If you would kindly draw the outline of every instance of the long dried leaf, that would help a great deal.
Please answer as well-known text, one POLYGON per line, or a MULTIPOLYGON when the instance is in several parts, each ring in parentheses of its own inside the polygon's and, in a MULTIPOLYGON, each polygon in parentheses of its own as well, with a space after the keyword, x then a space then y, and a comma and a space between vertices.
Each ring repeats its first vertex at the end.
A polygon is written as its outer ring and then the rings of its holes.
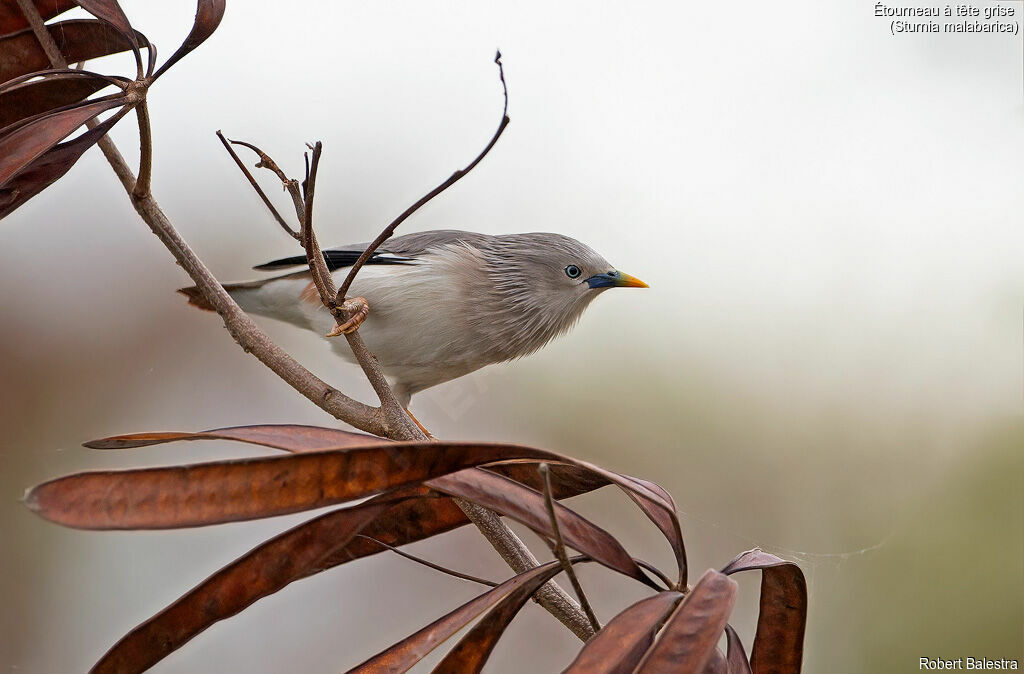
MULTIPOLYGON (((553 498, 562 499, 591 491, 611 484, 606 478, 587 469, 578 466, 552 463, 549 467, 553 498)), ((486 471, 498 473, 538 491, 543 491, 544 486, 538 470, 538 461, 528 463, 510 463, 484 467, 486 471)))
MULTIPOLYGON (((110 24, 95 19, 67 20, 46 26, 68 64, 89 60, 133 49, 131 41, 110 24)), ((30 28, 0 37, 0 83, 22 75, 51 68, 50 61, 30 28)), ((136 41, 145 46, 148 42, 145 37, 136 32, 136 41)))
POLYGON ((750 661, 752 671, 756 674, 791 674, 799 672, 802 665, 803 645, 807 614, 807 591, 806 582, 802 572, 796 564, 756 548, 738 556, 723 569, 721 573, 728 574, 749 570, 762 570, 762 575, 759 616, 750 661))
POLYGON ((24 126, 0 138, 0 187, 5 186, 8 181, 31 164, 42 155, 93 117, 105 111, 121 106, 124 102, 123 97, 118 97, 84 104, 78 107, 44 117, 24 126))
POLYGON ((95 449, 125 449, 142 447, 177 441, 218 439, 238 441, 294 452, 314 451, 347 447, 364 446, 377 442, 385 444, 391 441, 370 435, 337 429, 304 425, 281 425, 242 426, 222 428, 198 432, 172 432, 127 434, 86 442, 84 446, 95 449))
MULTIPOLYGON (((542 574, 540 577, 517 587, 488 612, 459 642, 433 670, 433 674, 444 674, 452 672, 463 674, 476 674, 480 672, 497 642, 512 620, 534 593, 547 580, 541 580, 546 574, 542 574)), ((551 573, 549 578, 557 574, 551 573)))
POLYGON ((72 140, 53 147, 21 171, 0 188, 0 220, 4 217, 63 176, 93 144, 97 142, 123 116, 119 114, 108 119, 101 124, 72 140))
POLYGON ((626 674, 634 669, 653 642, 655 634, 683 597, 682 593, 666 591, 644 599, 626 608, 605 625, 584 647, 563 674, 626 674))
POLYGON ((381 496, 351 508, 337 510, 304 523, 269 540, 217 572, 156 615, 131 631, 114 645, 91 670, 94 674, 107 673, 142 672, 155 664, 214 623, 237 614, 259 599, 275 593, 294 581, 309 575, 329 556, 336 552, 392 508, 414 501, 432 500, 425 487, 381 496))
POLYGON ((609 481, 659 503, 665 503, 656 493, 615 473, 549 451, 513 445, 479 443, 399 442, 276 457, 218 462, 166 468, 84 473, 54 480, 35 487, 26 497, 26 504, 46 518, 67 526, 96 529, 125 528, 176 528, 267 517, 330 505, 415 483, 482 464, 526 460, 569 463, 592 472, 609 481))
POLYGON ((751 668, 745 650, 739 637, 731 625, 727 624, 725 629, 727 637, 727 657, 729 674, 751 674, 751 668))
MULTIPOLYGON (((0 35, 21 30, 29 26, 29 22, 22 12, 17 0, 0 0, 0 35)), ((32 2, 44 21, 48 20, 77 6, 77 3, 72 0, 36 0, 32 2)))
MULTIPOLYGON (((554 536, 544 496, 540 493, 508 478, 476 469, 469 469, 430 480, 426 484, 432 488, 453 496, 476 503, 522 523, 539 533, 550 538, 554 536)), ((555 511, 560 531, 566 545, 590 557, 597 562, 657 589, 618 541, 612 535, 565 506, 555 503, 555 511)))
POLYGON ((156 72, 153 77, 157 78, 164 72, 210 37, 217 28, 223 16, 225 9, 225 0, 200 0, 197 4, 197 12, 192 29, 182 44, 172 55, 156 72))
POLYGON ((67 74, 28 82, 0 92, 0 130, 20 120, 60 107, 79 102, 111 84, 102 78, 67 74))
POLYGON ((637 674, 653 674, 670 671, 674 674, 700 674, 713 656, 718 640, 722 633, 734 605, 738 586, 733 580, 710 568, 702 577, 674 612, 657 639, 636 670, 637 674))
POLYGON ((659 506, 655 502, 627 489, 626 493, 659 529, 667 539, 674 553, 679 573, 679 587, 686 586, 686 553, 676 506, 674 500, 666 490, 656 483, 633 477, 627 477, 630 481, 642 485, 647 489, 655 493, 672 507, 667 510, 659 506))
MULTIPOLYGON (((87 447, 106 450, 137 448, 181 440, 224 439, 265 446, 292 452, 310 451, 391 441, 383 438, 331 428, 297 425, 251 425, 208 430, 196 433, 180 432, 139 433, 114 436, 83 443, 87 447)), ((591 491, 611 483, 608 479, 584 467, 555 463, 549 465, 554 499, 562 499, 591 491)), ((539 491, 543 489, 536 462, 509 463, 485 467, 485 470, 503 475, 539 491)))
POLYGON ((508 458, 556 459, 550 452, 507 445, 433 443, 398 443, 286 455, 137 470, 88 472, 54 480, 35 487, 26 496, 26 504, 41 515, 65 526, 92 529, 154 529, 187 527, 275 516, 332 505, 413 484, 459 470, 508 458))
POLYGON ((349 670, 349 674, 395 674, 407 671, 435 648, 452 636, 487 609, 516 591, 521 590, 529 597, 541 586, 561 571, 560 561, 553 561, 517 575, 491 590, 479 596, 354 668, 349 670))

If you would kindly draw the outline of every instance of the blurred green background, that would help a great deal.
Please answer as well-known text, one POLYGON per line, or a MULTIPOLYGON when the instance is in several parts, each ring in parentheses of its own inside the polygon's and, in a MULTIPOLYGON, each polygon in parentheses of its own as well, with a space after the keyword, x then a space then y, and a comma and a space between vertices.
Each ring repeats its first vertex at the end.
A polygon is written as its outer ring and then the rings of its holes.
MULTIPOLYGON (((806 672, 916 672, 919 657, 1021 658, 1024 626, 1024 439, 1022 368, 1024 119, 1020 36, 893 36, 868 6, 800 2, 786 4, 357 3, 231 3, 219 33, 158 83, 151 96, 156 152, 154 191, 175 224, 220 279, 253 278, 249 266, 294 251, 215 140, 214 130, 256 142, 297 175, 304 141, 325 141, 317 211, 323 244, 368 240, 397 213, 476 154, 498 123, 501 103, 492 50, 503 49, 513 121, 497 148, 476 171, 409 222, 406 230, 452 227, 492 232, 555 230, 583 239, 652 289, 605 294, 573 332, 527 360, 485 370, 417 396, 412 409, 437 436, 535 443, 662 483, 679 503, 693 569, 718 567, 754 544, 800 562, 811 588, 806 672)), ((117 454, 85 450, 82 441, 141 430, 189 430, 248 423, 332 423, 233 344, 216 317, 190 310, 173 291, 188 280, 134 213, 100 153, 92 151, 65 179, 0 224, 0 512, 6 552, 0 556, 0 663, 12 672, 83 672, 120 636, 218 568, 302 516, 189 531, 134 533, 72 532, 41 521, 19 504, 27 486, 78 470, 163 464, 247 455, 253 450, 224 443, 174 445, 117 454)), ((393 556, 377 556, 301 582, 205 632, 153 671, 339 672, 473 596, 478 589, 393 556)), ((514 623, 493 657, 493 672, 552 671, 570 662, 577 643, 533 604, 514 623)), ((669 550, 629 502, 610 491, 577 499, 578 508, 617 534, 635 554, 669 565, 669 550)), ((370 389, 315 336, 265 322, 279 344, 344 391, 370 400, 370 389)), ((413 547, 432 559, 497 579, 508 572, 477 533, 466 530, 413 547)), ((132 21, 168 55, 191 25, 189 4, 123 2, 132 21)), ((635 585, 590 567, 581 574, 604 620, 643 592, 635 585)), ((757 578, 743 579, 734 623, 749 645, 756 614, 757 578)), ((112 134, 128 155, 138 146, 130 120, 112 134)))

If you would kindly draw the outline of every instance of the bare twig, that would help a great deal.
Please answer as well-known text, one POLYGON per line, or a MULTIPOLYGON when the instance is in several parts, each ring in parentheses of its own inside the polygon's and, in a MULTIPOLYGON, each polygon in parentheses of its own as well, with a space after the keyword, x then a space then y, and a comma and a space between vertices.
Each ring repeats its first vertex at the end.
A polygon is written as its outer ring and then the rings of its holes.
POLYGON ((456 571, 413 555, 393 546, 366 535, 358 534, 357 537, 371 541, 401 556, 428 567, 449 575, 462 579, 492 587, 497 587, 498 583, 456 571))
MULTIPOLYGON (((139 174, 132 192, 133 199, 143 199, 151 194, 152 156, 152 135, 147 103, 144 97, 135 109, 138 120, 140 139, 140 167, 139 174)), ((140 59, 139 64, 140 74, 142 66, 140 59)), ((136 57, 138 53, 136 49, 136 57)))
POLYGON ((598 632, 602 628, 590 604, 576 575, 565 549, 555 510, 550 477, 550 471, 547 463, 542 463, 537 466, 543 480, 545 502, 548 512, 553 532, 555 547, 555 552, 566 574, 569 578, 578 599, 594 631, 598 632))
POLYGON ((229 141, 219 129, 216 134, 221 141, 225 148, 261 199, 268 208, 276 221, 292 238, 301 241, 300 233, 290 227, 262 189, 248 169, 231 146, 236 141, 229 141))
POLYGON ((508 94, 499 50, 496 54, 495 61, 499 68, 499 74, 503 89, 504 103, 502 119, 496 131, 487 145, 465 168, 456 171, 445 181, 408 208, 387 226, 381 233, 363 252, 351 268, 345 280, 342 284, 338 292, 339 301, 344 300, 355 277, 361 268, 383 242, 392 236, 397 227, 420 208, 450 187, 467 174, 487 155, 497 142, 510 120, 507 114, 508 106, 508 94))

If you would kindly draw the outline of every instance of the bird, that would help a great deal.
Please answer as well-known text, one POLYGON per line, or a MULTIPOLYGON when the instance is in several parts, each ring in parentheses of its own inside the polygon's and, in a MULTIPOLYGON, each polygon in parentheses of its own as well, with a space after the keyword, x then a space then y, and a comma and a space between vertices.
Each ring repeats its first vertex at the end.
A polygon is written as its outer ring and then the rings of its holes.
MULTIPOLYGON (((394 237, 383 242, 359 271, 350 288, 349 296, 364 298, 370 309, 358 332, 390 381, 397 400, 407 409, 414 394, 496 363, 511 361, 532 354, 573 327, 589 304, 604 291, 616 287, 648 288, 645 282, 619 271, 587 245, 565 235, 543 232, 494 235, 458 230, 432 230, 394 237)), ((334 317, 323 305, 309 273, 305 255, 277 259, 253 268, 262 271, 281 271, 299 267, 306 268, 255 281, 227 284, 223 287, 244 311, 325 334, 335 327, 334 317)), ((361 243, 322 250, 324 259, 338 286, 369 244, 361 243)), ((213 310, 195 286, 178 290, 197 308, 213 310)), ((346 342, 330 339, 333 350, 348 361, 356 361, 346 342)))

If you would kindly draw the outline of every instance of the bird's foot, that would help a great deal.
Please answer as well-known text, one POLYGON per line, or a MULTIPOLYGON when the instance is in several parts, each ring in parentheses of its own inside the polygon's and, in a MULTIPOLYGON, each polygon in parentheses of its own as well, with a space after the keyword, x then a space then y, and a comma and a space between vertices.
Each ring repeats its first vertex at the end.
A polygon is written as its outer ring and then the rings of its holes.
POLYGON ((427 437, 432 440, 436 439, 425 426, 424 427, 407 407, 405 410, 408 415, 412 420, 427 437))
POLYGON ((369 305, 365 298, 359 297, 354 297, 344 301, 341 308, 349 318, 343 323, 338 325, 328 333, 326 335, 328 338, 350 333, 358 329, 361 324, 365 321, 369 313, 370 309, 369 305))

